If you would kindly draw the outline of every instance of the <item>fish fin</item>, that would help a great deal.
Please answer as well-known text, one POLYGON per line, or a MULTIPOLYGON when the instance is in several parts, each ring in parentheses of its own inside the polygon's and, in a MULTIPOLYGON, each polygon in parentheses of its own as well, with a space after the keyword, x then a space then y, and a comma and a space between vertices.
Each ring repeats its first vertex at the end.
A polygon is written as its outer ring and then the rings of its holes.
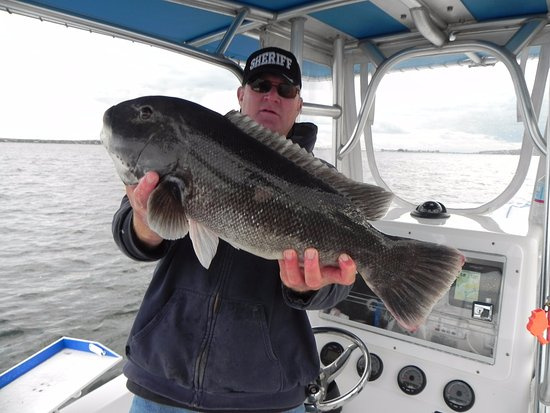
POLYGON ((401 326, 407 330, 414 331, 424 322, 434 306, 450 288, 452 284, 456 279, 464 262, 464 257, 458 250, 442 245, 413 240, 399 240, 394 244, 387 259, 373 267, 368 267, 359 271, 367 283, 383 302, 387 308, 401 326))
MULTIPOLYGON (((347 185, 344 183, 339 185, 338 189, 346 198, 350 200, 355 207, 369 220, 375 220, 383 218, 386 214, 394 197, 393 193, 375 185, 364 183, 356 182, 345 177, 348 181, 347 185)), ((331 182, 327 178, 327 182, 331 182)))
POLYGON ((165 176, 152 192, 148 200, 148 207, 147 219, 149 227, 163 238, 169 240, 173 240, 185 237, 189 230, 185 207, 185 183, 181 178, 173 176, 165 176))
POLYGON ((369 220, 381 219, 386 213, 393 198, 393 193, 377 186, 351 180, 329 164, 317 158, 307 151, 282 135, 272 132, 249 117, 236 111, 231 111, 224 116, 237 127, 260 142, 296 164, 310 174, 331 186, 339 193, 346 198, 369 220))
POLYGON ((190 219, 189 222, 189 232, 196 256, 203 267, 208 269, 216 253, 219 241, 218 236, 212 231, 201 224, 194 220, 190 219))

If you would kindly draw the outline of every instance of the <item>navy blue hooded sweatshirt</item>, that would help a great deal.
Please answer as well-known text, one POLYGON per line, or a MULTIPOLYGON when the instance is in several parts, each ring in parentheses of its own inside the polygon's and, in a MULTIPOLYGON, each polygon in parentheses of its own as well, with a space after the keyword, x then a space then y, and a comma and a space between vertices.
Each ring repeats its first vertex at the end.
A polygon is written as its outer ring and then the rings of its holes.
MULTIPOLYGON (((165 241, 153 251, 143 248, 132 229, 132 209, 126 196, 113 220, 113 233, 116 244, 128 257, 142 261, 159 261, 130 333, 126 348, 127 362, 124 369, 130 391, 144 398, 164 404, 200 411, 233 412, 237 411, 260 412, 278 412, 296 407, 304 402, 306 385, 317 377, 320 368, 315 342, 305 309, 329 309, 346 297, 351 287, 331 285, 311 294, 298 294, 285 287, 280 280, 278 262, 266 260, 234 248, 222 240, 209 269, 203 268, 196 257, 189 237, 174 241, 165 241)), ((309 123, 296 123, 289 138, 311 152, 316 139, 317 126, 309 123)))

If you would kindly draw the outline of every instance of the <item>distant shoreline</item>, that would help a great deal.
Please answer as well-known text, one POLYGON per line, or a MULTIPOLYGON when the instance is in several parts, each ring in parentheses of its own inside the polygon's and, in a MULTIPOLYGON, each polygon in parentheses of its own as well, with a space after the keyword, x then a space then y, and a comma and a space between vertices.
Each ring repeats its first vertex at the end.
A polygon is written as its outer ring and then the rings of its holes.
MULTIPOLYGON (((44 143, 67 144, 75 144, 98 145, 102 144, 100 140, 65 140, 59 139, 55 140, 49 139, 45 140, 37 139, 26 139, 0 138, 0 143, 44 143)), ((434 150, 423 150, 401 149, 381 149, 380 152, 418 153, 453 154, 451 153, 462 154, 469 154, 464 152, 454 152, 434 150)), ((471 152, 470 154, 486 154, 509 155, 520 155, 520 149, 514 149, 512 150, 491 150, 475 152, 471 152)), ((326 148, 318 148, 321 149, 328 149, 326 148)))
MULTIPOLYGON (((450 151, 430 150, 420 150, 398 149, 381 149, 380 152, 388 152, 411 153, 427 153, 444 154, 442 153, 451 154, 468 154, 465 152, 454 152, 450 151)), ((520 155, 521 149, 513 149, 511 150, 489 150, 474 152, 469 153, 471 154, 487 154, 510 155, 520 155)))
POLYGON ((0 138, 0 142, 7 143, 54 143, 59 144, 57 143, 66 144, 87 144, 98 145, 102 144, 100 140, 68 140, 56 139, 58 140, 52 139, 45 140, 39 139, 20 139, 0 138))

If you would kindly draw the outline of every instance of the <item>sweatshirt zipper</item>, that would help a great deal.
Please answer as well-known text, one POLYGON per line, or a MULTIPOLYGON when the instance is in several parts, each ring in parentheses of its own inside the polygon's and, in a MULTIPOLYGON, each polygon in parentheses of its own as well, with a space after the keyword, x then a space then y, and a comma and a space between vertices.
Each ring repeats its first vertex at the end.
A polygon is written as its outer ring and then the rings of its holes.
POLYGON ((196 364, 195 385, 198 390, 202 390, 202 386, 203 384, 206 367, 207 356, 210 348, 210 344, 215 323, 215 317, 219 309, 219 305, 220 295, 218 290, 215 295, 211 313, 212 314, 212 318, 208 328, 207 338, 206 342, 201 351, 197 360, 196 364))
POLYGON ((220 308, 221 300, 221 291, 223 288, 228 272, 227 268, 231 266, 225 250, 222 262, 223 262, 222 266, 219 271, 219 279, 213 292, 214 294, 212 302, 209 311, 207 329, 201 350, 195 364, 194 382, 195 392, 195 397, 193 403, 196 406, 200 405, 200 398, 202 393, 207 361, 217 316, 220 308))

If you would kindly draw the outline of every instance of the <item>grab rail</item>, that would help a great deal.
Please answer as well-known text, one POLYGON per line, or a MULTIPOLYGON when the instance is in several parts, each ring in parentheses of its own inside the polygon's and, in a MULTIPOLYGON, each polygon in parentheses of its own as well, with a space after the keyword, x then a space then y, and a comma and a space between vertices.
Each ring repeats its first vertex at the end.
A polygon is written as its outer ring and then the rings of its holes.
POLYGON ((514 55, 504 47, 483 41, 458 41, 441 47, 428 47, 409 49, 399 52, 382 63, 373 74, 369 88, 362 102, 357 124, 350 138, 342 147, 339 152, 340 159, 344 156, 359 142, 359 138, 366 123, 368 114, 372 106, 377 88, 383 76, 392 67, 408 59, 445 54, 456 54, 470 52, 488 52, 498 57, 506 66, 510 72, 516 93, 518 97, 522 114, 531 138, 541 153, 546 154, 546 144, 538 126, 526 83, 520 68, 515 59, 514 55))
MULTIPOLYGON (((373 105, 377 88, 384 75, 394 66, 406 60, 413 58, 449 54, 455 54, 471 52, 488 53, 500 60, 507 68, 510 74, 518 100, 520 110, 526 127, 526 131, 534 144, 541 153, 546 154, 546 143, 537 124, 537 118, 521 68, 517 62, 515 56, 505 47, 482 41, 458 41, 441 47, 428 47, 408 49, 397 53, 380 64, 372 76, 368 89, 363 99, 355 128, 349 140, 339 149, 338 158, 342 158, 357 144, 366 124, 369 113, 373 105)), ((476 208, 449 209, 449 212, 460 213, 485 214, 493 211, 504 205, 519 189, 523 181, 522 174, 526 174, 531 154, 531 147, 524 147, 521 152, 517 175, 500 196, 476 208)), ((371 137, 366 137, 367 153, 370 168, 377 185, 390 189, 378 172, 374 158, 372 141, 371 137)), ((395 201, 405 206, 415 208, 413 204, 397 196, 395 201)))

